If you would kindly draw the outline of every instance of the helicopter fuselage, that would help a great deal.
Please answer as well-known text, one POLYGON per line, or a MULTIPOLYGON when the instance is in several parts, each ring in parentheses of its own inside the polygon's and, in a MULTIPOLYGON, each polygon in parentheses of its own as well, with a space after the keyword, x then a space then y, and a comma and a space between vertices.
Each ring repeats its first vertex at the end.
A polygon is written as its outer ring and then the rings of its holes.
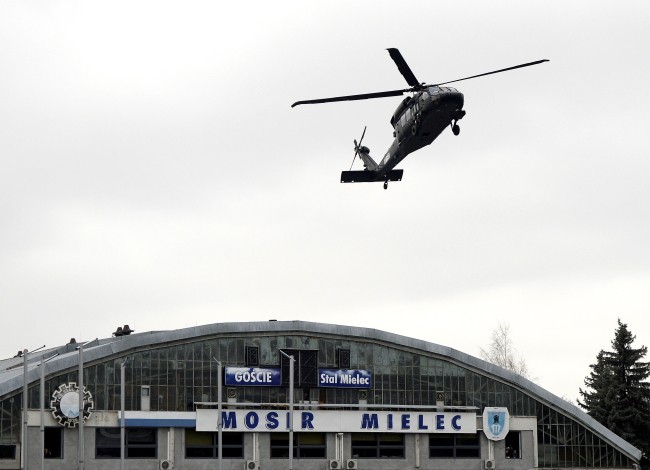
POLYGON ((430 144, 451 124, 460 119, 466 114, 463 109, 464 101, 464 95, 453 88, 445 87, 431 86, 404 99, 397 108, 391 119, 390 123, 394 130, 394 140, 376 169, 378 181, 402 160, 411 153, 430 144))

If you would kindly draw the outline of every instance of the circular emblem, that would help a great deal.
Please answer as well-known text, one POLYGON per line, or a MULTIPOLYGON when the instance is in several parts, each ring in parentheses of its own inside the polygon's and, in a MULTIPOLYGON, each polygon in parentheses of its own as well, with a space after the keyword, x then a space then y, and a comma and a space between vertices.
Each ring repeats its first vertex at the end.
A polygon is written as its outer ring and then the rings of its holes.
MULTIPOLYGON (((51 402, 52 414, 61 425, 69 427, 76 427, 79 422, 79 387, 75 382, 60 385, 53 393, 51 402)), ((90 416, 94 405, 91 393, 84 386, 83 395, 83 421, 86 422, 90 416)))

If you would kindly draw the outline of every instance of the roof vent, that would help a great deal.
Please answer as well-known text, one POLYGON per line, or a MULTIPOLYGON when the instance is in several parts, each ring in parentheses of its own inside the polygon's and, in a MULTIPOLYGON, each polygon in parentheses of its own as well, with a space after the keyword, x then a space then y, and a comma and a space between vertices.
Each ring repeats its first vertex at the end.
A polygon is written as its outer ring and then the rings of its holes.
POLYGON ((128 335, 136 331, 130 328, 129 325, 125 325, 122 327, 117 327, 116 331, 111 334, 116 337, 128 335))

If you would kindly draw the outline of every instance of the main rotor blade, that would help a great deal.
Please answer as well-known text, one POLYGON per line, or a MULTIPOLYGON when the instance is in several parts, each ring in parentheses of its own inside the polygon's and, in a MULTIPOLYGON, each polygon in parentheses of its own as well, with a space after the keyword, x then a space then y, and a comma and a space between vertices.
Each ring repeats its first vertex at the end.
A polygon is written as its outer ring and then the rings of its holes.
POLYGON ((454 80, 435 84, 437 86, 457 82, 470 79, 484 76, 498 73, 502 72, 516 69, 530 66, 539 64, 544 62, 548 62, 550 60, 544 59, 545 60, 540 60, 511 67, 494 71, 472 76, 454 80))
POLYGON ((394 48, 387 48, 388 51, 391 57, 396 64, 399 70, 410 86, 414 87, 418 87, 420 83, 416 78, 408 65, 398 49, 394 48))
POLYGON ((407 92, 414 91, 411 89, 406 89, 402 90, 397 90, 364 94, 351 95, 328 98, 308 100, 298 101, 291 105, 292 108, 298 105, 307 104, 314 104, 331 102, 348 101, 361 100, 396 96, 400 96, 407 92))

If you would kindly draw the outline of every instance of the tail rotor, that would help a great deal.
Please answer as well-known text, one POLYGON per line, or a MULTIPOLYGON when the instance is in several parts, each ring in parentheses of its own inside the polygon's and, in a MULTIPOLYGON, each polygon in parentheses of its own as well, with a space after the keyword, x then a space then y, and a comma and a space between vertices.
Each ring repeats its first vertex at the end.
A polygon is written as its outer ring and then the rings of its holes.
POLYGON ((361 137, 358 143, 357 142, 355 138, 354 143, 355 147, 354 149, 355 151, 352 163, 350 169, 351 170, 353 165, 356 158, 359 154, 361 148, 361 144, 365 135, 366 130, 368 126, 364 126, 364 129, 361 137))

